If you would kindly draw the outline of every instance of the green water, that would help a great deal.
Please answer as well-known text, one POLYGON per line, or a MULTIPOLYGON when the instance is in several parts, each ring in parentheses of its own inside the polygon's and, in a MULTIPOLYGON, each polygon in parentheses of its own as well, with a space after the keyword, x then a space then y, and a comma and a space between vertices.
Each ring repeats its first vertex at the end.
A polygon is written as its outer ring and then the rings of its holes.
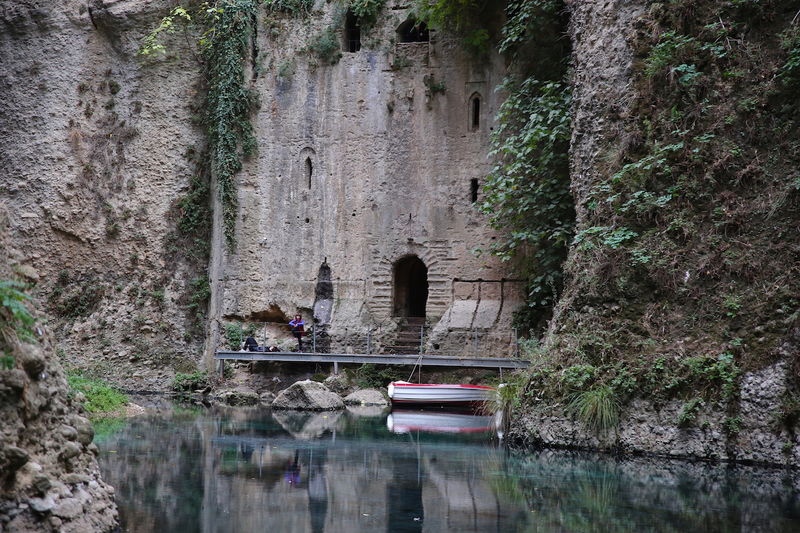
POLYGON ((394 415, 387 427, 387 413, 363 410, 317 414, 272 413, 264 409, 198 410, 177 409, 100 426, 96 439, 104 478, 116 487, 123 531, 140 533, 239 532, 429 532, 452 531, 498 532, 635 531, 674 532, 729 531, 800 532, 800 478, 790 472, 760 468, 646 459, 618 461, 605 456, 561 452, 509 453, 489 433, 477 431, 483 420, 415 418, 415 414, 394 415), (438 427, 447 433, 428 431, 438 427), (459 426, 468 433, 455 433, 459 426))

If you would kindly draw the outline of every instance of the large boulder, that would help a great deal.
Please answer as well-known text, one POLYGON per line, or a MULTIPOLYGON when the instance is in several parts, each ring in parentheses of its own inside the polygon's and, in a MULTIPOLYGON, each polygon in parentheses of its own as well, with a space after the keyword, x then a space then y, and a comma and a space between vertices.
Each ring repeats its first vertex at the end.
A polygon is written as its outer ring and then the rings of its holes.
POLYGON ((341 398, 326 387, 320 383, 309 380, 303 380, 295 383, 286 389, 280 392, 271 405, 273 409, 286 409, 319 411, 340 409, 344 408, 344 404, 341 398))
POLYGON ((388 406, 388 402, 381 391, 374 389, 365 389, 357 391, 344 398, 345 405, 372 406, 384 407, 388 406))
POLYGON ((326 378, 323 383, 328 389, 340 395, 345 395, 352 392, 353 387, 348 378, 345 374, 335 374, 337 375, 332 375, 326 378))

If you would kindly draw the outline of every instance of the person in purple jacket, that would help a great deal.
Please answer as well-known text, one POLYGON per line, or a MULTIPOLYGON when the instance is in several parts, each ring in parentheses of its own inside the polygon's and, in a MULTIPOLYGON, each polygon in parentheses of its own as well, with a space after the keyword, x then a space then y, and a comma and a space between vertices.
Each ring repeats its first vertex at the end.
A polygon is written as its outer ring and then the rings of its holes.
POLYGON ((289 325, 293 334, 298 340, 298 351, 303 352, 302 337, 304 333, 304 322, 301 315, 297 314, 292 321, 289 322, 289 325))

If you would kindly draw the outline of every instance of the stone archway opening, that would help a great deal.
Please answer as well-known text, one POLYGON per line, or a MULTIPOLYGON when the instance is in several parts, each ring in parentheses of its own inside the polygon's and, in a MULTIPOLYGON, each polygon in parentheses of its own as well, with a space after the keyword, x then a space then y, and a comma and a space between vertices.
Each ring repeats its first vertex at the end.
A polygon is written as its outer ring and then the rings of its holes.
POLYGON ((428 269, 420 258, 415 255, 409 255, 398 260, 394 265, 393 270, 394 316, 403 317, 425 317, 428 294, 428 269))

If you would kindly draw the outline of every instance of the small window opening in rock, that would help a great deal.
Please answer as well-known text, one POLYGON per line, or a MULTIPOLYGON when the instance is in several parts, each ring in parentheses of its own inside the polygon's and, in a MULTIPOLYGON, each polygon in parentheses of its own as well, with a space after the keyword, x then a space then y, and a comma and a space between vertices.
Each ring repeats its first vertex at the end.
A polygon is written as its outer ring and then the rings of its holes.
POLYGON ((308 189, 311 189, 312 183, 313 167, 313 163, 310 157, 307 157, 305 161, 305 171, 307 182, 308 189))
POLYGON ((474 131, 478 130, 480 126, 480 106, 481 104, 479 96, 475 96, 472 100, 471 109, 471 129, 474 131))
POLYGON ((308 223, 310 222, 310 219, 309 218, 305 218, 305 222, 308 223))
POLYGON ((345 45, 344 49, 348 52, 352 53, 357 52, 361 49, 361 32, 357 17, 355 15, 352 11, 348 11, 345 20, 345 32, 344 30, 345 45))
POLYGON ((430 34, 426 24, 410 17, 397 28, 398 39, 400 43, 423 42, 430 42, 430 34))
POLYGON ((439 350, 440 346, 438 343, 434 343, 433 345, 433 349, 435 350, 439 350))
POLYGON ((478 200, 479 184, 477 178, 472 178, 470 181, 470 198, 472 203, 476 203, 478 200))

